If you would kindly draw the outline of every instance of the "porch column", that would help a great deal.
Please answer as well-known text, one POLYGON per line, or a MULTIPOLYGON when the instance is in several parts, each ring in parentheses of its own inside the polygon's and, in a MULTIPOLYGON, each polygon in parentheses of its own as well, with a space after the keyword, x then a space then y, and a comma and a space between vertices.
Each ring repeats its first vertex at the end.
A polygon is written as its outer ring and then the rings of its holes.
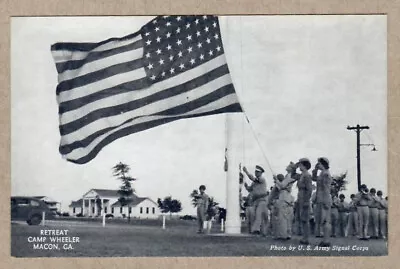
POLYGON ((89 207, 88 216, 90 217, 92 214, 91 200, 89 197, 89 207))
POLYGON ((104 203, 104 199, 101 199, 101 215, 103 216, 105 214, 104 203))
POLYGON ((83 217, 84 214, 85 200, 86 199, 82 198, 82 207, 81 212, 83 217))

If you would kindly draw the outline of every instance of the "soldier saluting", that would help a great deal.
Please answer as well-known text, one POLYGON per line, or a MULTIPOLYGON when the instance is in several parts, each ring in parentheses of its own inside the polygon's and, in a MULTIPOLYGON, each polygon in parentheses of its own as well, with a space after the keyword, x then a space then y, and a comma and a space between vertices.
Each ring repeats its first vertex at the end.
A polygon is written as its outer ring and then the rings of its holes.
POLYGON ((323 228, 323 232, 324 234, 323 239, 319 245, 319 246, 324 247, 330 246, 329 238, 330 232, 330 222, 332 201, 331 192, 331 188, 332 178, 329 169, 329 161, 326 157, 318 158, 318 161, 312 173, 312 180, 317 182, 316 199, 316 204, 317 214, 319 214, 320 227, 323 228), (319 175, 317 175, 319 170, 321 171, 319 175))

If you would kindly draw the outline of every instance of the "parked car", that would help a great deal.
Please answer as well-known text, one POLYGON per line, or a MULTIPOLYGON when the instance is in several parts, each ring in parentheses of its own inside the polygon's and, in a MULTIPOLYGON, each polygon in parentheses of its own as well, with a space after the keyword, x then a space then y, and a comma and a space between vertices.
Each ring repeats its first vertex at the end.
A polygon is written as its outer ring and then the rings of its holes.
POLYGON ((196 220, 197 218, 190 215, 183 215, 185 216, 181 216, 180 219, 183 220, 196 220))
POLYGON ((114 215, 112 214, 106 214, 105 216, 107 219, 112 218, 114 218, 114 215))
POLYGON ((55 212, 51 210, 47 204, 43 201, 36 198, 30 197, 16 196, 11 198, 11 220, 22 220, 26 221, 30 225, 39 225, 42 220, 42 215, 45 211, 45 219, 55 219, 55 212))

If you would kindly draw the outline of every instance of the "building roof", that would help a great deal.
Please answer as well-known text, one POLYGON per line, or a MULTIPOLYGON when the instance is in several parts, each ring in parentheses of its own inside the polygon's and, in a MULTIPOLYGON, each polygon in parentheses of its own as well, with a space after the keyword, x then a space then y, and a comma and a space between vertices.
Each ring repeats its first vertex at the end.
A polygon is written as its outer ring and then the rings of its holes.
MULTIPOLYGON (((136 206, 142 202, 143 201, 150 198, 145 197, 138 197, 136 198, 135 198, 126 205, 125 206, 135 207, 136 206)), ((116 202, 110 206, 114 207, 120 207, 121 205, 122 204, 118 201, 116 202)))
MULTIPOLYGON (((99 196, 112 197, 120 197, 120 194, 117 192, 120 190, 103 189, 90 189, 86 194, 90 192, 91 191, 95 191, 99 196)), ((134 194, 133 195, 134 197, 138 197, 134 194)))
POLYGON ((47 196, 33 196, 34 198, 45 201, 47 203, 56 203, 58 202, 53 199, 47 196))

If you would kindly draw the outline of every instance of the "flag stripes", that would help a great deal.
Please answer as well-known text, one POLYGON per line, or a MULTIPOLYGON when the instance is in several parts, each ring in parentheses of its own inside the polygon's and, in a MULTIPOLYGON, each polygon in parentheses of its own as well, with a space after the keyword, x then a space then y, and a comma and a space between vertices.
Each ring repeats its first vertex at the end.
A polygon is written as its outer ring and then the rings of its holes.
POLYGON ((56 89, 59 111, 61 140, 59 150, 66 159, 72 162, 82 164, 92 160, 104 146, 121 137, 181 119, 231 112, 242 112, 241 107, 238 101, 223 51, 217 18, 212 16, 162 16, 145 25, 137 33, 121 38, 112 38, 99 43, 57 43, 51 47, 58 74, 58 84, 56 89))

